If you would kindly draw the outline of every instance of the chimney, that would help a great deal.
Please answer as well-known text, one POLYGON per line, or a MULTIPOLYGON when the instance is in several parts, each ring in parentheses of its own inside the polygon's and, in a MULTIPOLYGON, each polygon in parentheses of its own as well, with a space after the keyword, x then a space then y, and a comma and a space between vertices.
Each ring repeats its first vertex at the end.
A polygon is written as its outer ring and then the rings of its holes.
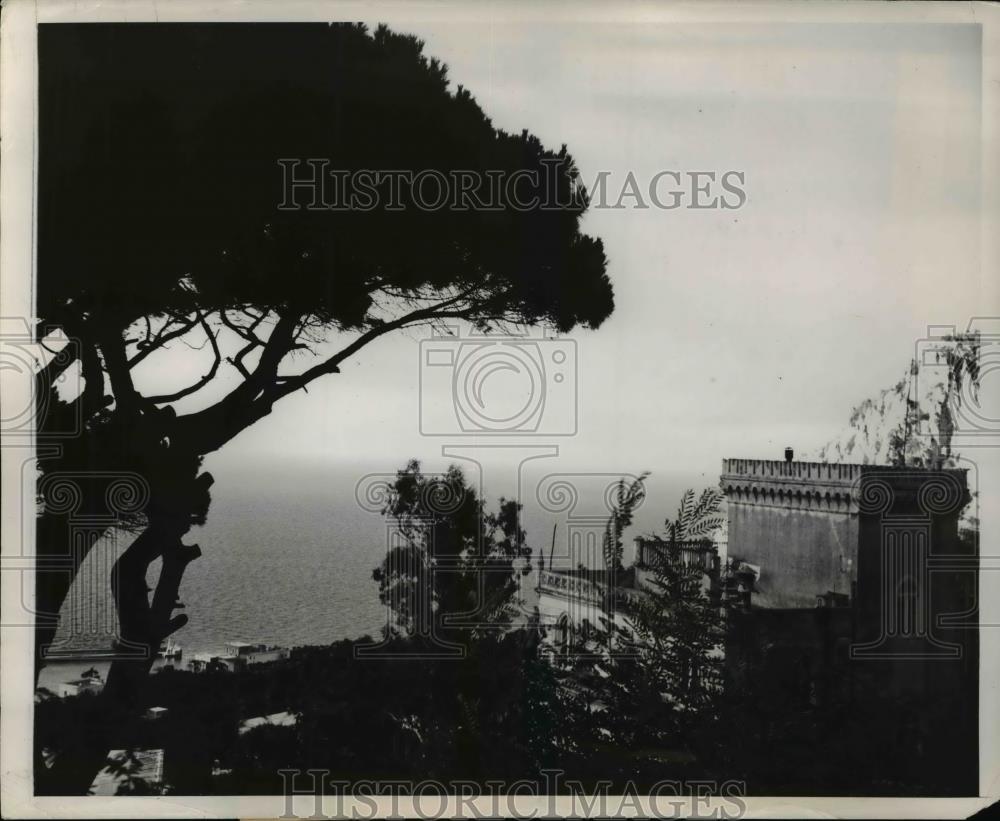
POLYGON ((789 446, 785 448, 784 455, 786 463, 792 463, 794 454, 793 448, 789 446))

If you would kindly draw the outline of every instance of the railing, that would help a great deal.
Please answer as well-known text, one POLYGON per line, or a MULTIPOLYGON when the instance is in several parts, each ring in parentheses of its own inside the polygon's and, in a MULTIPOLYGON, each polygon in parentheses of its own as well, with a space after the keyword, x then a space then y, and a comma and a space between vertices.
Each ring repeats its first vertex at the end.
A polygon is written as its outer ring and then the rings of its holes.
POLYGON ((718 560, 720 546, 725 544, 706 539, 698 540, 689 540, 672 543, 662 539, 641 537, 636 539, 637 553, 637 565, 650 568, 670 558, 672 550, 676 550, 676 560, 687 566, 695 565, 707 570, 713 568, 718 560))
POLYGON ((722 460, 722 475, 756 478, 786 478, 830 482, 853 482, 860 477, 863 465, 855 464, 769 460, 732 458, 722 460))

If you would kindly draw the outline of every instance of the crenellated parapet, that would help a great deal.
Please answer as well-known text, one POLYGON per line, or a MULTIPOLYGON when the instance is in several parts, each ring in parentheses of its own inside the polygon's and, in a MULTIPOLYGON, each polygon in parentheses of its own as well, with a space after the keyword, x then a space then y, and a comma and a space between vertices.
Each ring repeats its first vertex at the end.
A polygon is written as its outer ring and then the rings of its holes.
POLYGON ((758 477, 764 479, 784 479, 810 482, 851 483, 857 479, 865 466, 860 464, 771 460, 736 458, 723 459, 722 476, 728 475, 746 477, 758 477))
POLYGON ((856 490, 862 475, 863 465, 750 459, 724 459, 720 483, 729 503, 800 510, 846 514, 857 512, 855 500, 856 490))
POLYGON ((890 509, 911 508, 924 515, 942 515, 959 511, 969 499, 964 470, 929 470, 925 468, 893 467, 881 465, 833 464, 822 462, 796 462, 761 459, 723 459, 720 485, 729 503, 831 513, 879 513, 890 509))
POLYGON ((879 513, 892 509, 913 508, 922 515, 955 514, 968 500, 964 470, 931 470, 920 468, 747 459, 724 459, 720 483, 729 503, 807 511, 848 514, 879 513))

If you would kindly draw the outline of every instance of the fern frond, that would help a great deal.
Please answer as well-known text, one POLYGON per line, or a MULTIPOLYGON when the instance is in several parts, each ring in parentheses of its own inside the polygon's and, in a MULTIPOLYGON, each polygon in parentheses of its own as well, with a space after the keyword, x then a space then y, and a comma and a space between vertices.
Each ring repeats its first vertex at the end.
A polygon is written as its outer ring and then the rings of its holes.
POLYGON ((693 516, 696 523, 705 517, 710 515, 719 513, 723 499, 723 495, 720 489, 716 488, 708 488, 703 491, 695 508, 693 516))
POLYGON ((693 489, 688 489, 683 495, 678 512, 677 521, 678 531, 677 538, 682 541, 685 539, 689 529, 693 523, 694 507, 695 495, 693 489))
POLYGON ((721 515, 715 516, 708 516, 697 521, 687 535, 687 539, 695 539, 709 535, 724 524, 725 520, 725 516, 721 515))

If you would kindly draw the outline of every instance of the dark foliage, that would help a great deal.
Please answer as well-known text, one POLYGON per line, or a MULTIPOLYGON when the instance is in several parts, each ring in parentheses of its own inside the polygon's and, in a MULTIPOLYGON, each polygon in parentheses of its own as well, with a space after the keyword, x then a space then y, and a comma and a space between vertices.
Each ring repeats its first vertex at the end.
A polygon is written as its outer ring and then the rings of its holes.
POLYGON ((40 315, 44 321, 98 323, 120 331, 144 316, 250 306, 308 316, 334 328, 370 328, 377 313, 376 299, 388 293, 411 295, 453 287, 478 289, 476 313, 550 322, 564 331, 579 323, 597 327, 613 307, 600 242, 579 234, 578 222, 588 203, 569 154, 547 151, 533 135, 498 131, 465 88, 450 88, 445 65, 423 54, 421 40, 382 28, 370 33, 362 25, 132 25, 43 26, 41 36, 40 315), (549 210, 420 209, 405 201, 397 211, 382 201, 370 210, 277 210, 283 197, 280 158, 326 158, 337 171, 538 171, 537 193, 566 206, 549 210), (546 173, 545 161, 561 161, 557 173, 546 173))
MULTIPOLYGON (((188 618, 175 612, 184 569, 201 550, 180 540, 207 515, 211 477, 201 472, 201 459, 271 412, 278 401, 328 374, 376 338, 405 327, 462 319, 483 330, 540 323, 565 332, 578 325, 595 328, 613 311, 613 296, 601 243, 578 230, 588 201, 569 153, 545 149, 534 135, 497 130, 467 90, 450 86, 445 65, 423 54, 423 44, 412 36, 356 25, 42 25, 39 40, 40 128, 38 334, 60 332, 72 341, 38 372, 38 392, 51 400, 41 428, 44 436, 78 420, 79 428, 57 457, 41 460, 39 556, 65 556, 70 516, 46 477, 63 476, 74 486, 75 515, 97 518, 140 533, 115 567, 114 581, 122 638, 146 655, 146 661, 115 663, 101 701, 134 706, 159 643, 188 618), (285 193, 279 159, 325 158, 336 172, 464 172, 537 178, 506 191, 499 208, 421 208, 406 190, 395 203, 383 187, 373 208, 280 210, 285 193), (137 375, 173 343, 193 348, 185 356, 203 365, 200 377, 150 395, 137 375), (93 476, 138 476, 137 505, 114 505, 93 476), (80 394, 58 395, 54 387, 60 375, 81 374, 80 394), (147 569, 161 558, 163 571, 150 597, 145 586, 147 569), (535 197, 555 208, 509 207, 535 197)), ((38 573, 38 647, 50 642, 73 575, 38 573)), ((64 758, 57 764, 85 774, 88 764, 64 758)), ((100 533, 77 545, 81 560, 100 533)), ((101 753, 95 744, 88 758, 92 767, 101 753)))
POLYGON ((531 549, 524 543, 524 533, 519 524, 520 503, 501 498, 497 512, 487 511, 475 488, 468 484, 461 470, 453 465, 443 476, 425 475, 415 459, 400 471, 395 482, 387 488, 387 500, 383 513, 403 543, 393 547, 374 575, 382 602, 391 608, 395 621, 390 634, 423 638, 430 648, 437 641, 455 648, 488 635, 497 635, 509 626, 518 600, 518 577, 531 572, 531 549))

